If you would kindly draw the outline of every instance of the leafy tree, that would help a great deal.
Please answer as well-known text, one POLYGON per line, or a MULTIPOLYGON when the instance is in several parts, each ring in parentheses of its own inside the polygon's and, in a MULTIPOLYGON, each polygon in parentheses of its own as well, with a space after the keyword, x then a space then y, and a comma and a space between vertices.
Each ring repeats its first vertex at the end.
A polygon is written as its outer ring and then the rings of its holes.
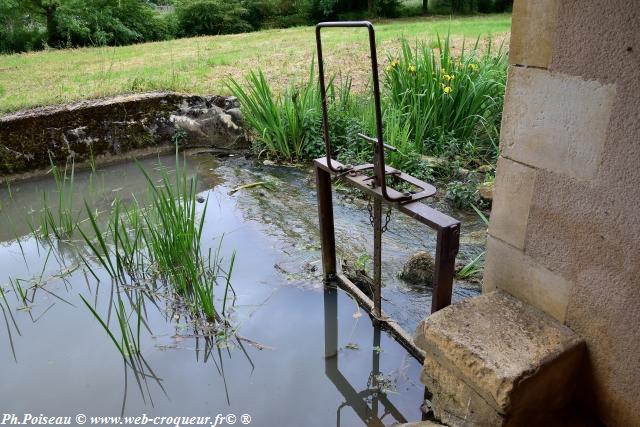
POLYGON ((19 0, 0 0, 0 52, 7 52, 7 53, 28 51, 41 48, 43 44, 46 33, 44 26, 40 24, 41 17, 27 13, 23 2, 19 0))
POLYGON ((247 20, 249 17, 248 9, 244 8, 241 2, 237 0, 180 0, 176 5, 176 11, 180 36, 210 35, 236 33, 251 31, 252 27, 247 20))
POLYGON ((58 37, 57 20, 56 13, 61 4, 61 0, 26 0, 22 3, 26 12, 38 14, 44 17, 46 22, 47 36, 47 42, 50 46, 54 46, 58 44, 57 35, 58 37))

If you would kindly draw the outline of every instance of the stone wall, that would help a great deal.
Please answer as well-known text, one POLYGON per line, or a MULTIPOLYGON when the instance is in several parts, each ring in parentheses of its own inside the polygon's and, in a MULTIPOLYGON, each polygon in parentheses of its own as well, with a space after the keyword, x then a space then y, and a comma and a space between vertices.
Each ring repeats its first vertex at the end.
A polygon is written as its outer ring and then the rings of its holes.
POLYGON ((582 372, 582 401, 597 412, 602 421, 611 426, 640 426, 640 334, 638 330, 640 323, 640 168, 640 3, 636 0, 604 0, 587 2, 575 0, 516 0, 514 4, 509 71, 502 127, 501 148, 489 234, 484 292, 501 289, 545 311, 571 328, 586 340, 588 357, 582 372))
POLYGON ((234 97, 212 96, 189 96, 172 93, 146 93, 79 102, 72 104, 39 108, 13 113, 0 117, 0 176, 49 167, 51 157, 55 162, 64 162, 72 157, 76 162, 107 154, 120 154, 131 150, 171 143, 177 130, 181 128, 187 144, 212 146, 220 148, 240 148, 249 144, 242 126, 238 102, 234 97))

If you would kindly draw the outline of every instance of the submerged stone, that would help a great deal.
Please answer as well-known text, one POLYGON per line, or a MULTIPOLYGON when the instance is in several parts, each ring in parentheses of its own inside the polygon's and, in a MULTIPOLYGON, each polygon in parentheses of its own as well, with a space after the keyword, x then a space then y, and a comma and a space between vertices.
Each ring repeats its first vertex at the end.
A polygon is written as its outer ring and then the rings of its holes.
POLYGON ((430 286, 433 284, 434 260, 432 255, 424 251, 419 251, 410 257, 408 261, 406 262, 400 275, 401 279, 413 284, 430 286))

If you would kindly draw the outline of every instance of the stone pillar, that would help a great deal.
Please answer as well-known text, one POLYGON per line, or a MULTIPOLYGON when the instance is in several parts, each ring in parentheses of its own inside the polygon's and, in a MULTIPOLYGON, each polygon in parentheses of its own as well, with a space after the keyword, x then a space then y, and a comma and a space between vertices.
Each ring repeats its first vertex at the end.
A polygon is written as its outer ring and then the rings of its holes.
POLYGON ((581 372, 581 398, 608 426, 640 426, 640 332, 640 159, 640 2, 633 0, 580 1, 576 0, 516 0, 514 5, 509 68, 501 135, 501 149, 489 233, 483 292, 499 289, 546 312, 584 338, 587 346, 587 362, 581 372))

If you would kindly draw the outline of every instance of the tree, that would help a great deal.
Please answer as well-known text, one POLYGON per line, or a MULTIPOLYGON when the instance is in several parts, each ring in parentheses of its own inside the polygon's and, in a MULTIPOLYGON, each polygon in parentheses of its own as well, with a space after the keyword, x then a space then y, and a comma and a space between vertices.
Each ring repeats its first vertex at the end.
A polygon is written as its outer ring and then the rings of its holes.
POLYGON ((28 0, 23 3, 27 10, 45 17, 47 32, 47 43, 51 46, 56 46, 59 40, 58 37, 56 14, 57 11, 60 6, 60 0, 28 0))

